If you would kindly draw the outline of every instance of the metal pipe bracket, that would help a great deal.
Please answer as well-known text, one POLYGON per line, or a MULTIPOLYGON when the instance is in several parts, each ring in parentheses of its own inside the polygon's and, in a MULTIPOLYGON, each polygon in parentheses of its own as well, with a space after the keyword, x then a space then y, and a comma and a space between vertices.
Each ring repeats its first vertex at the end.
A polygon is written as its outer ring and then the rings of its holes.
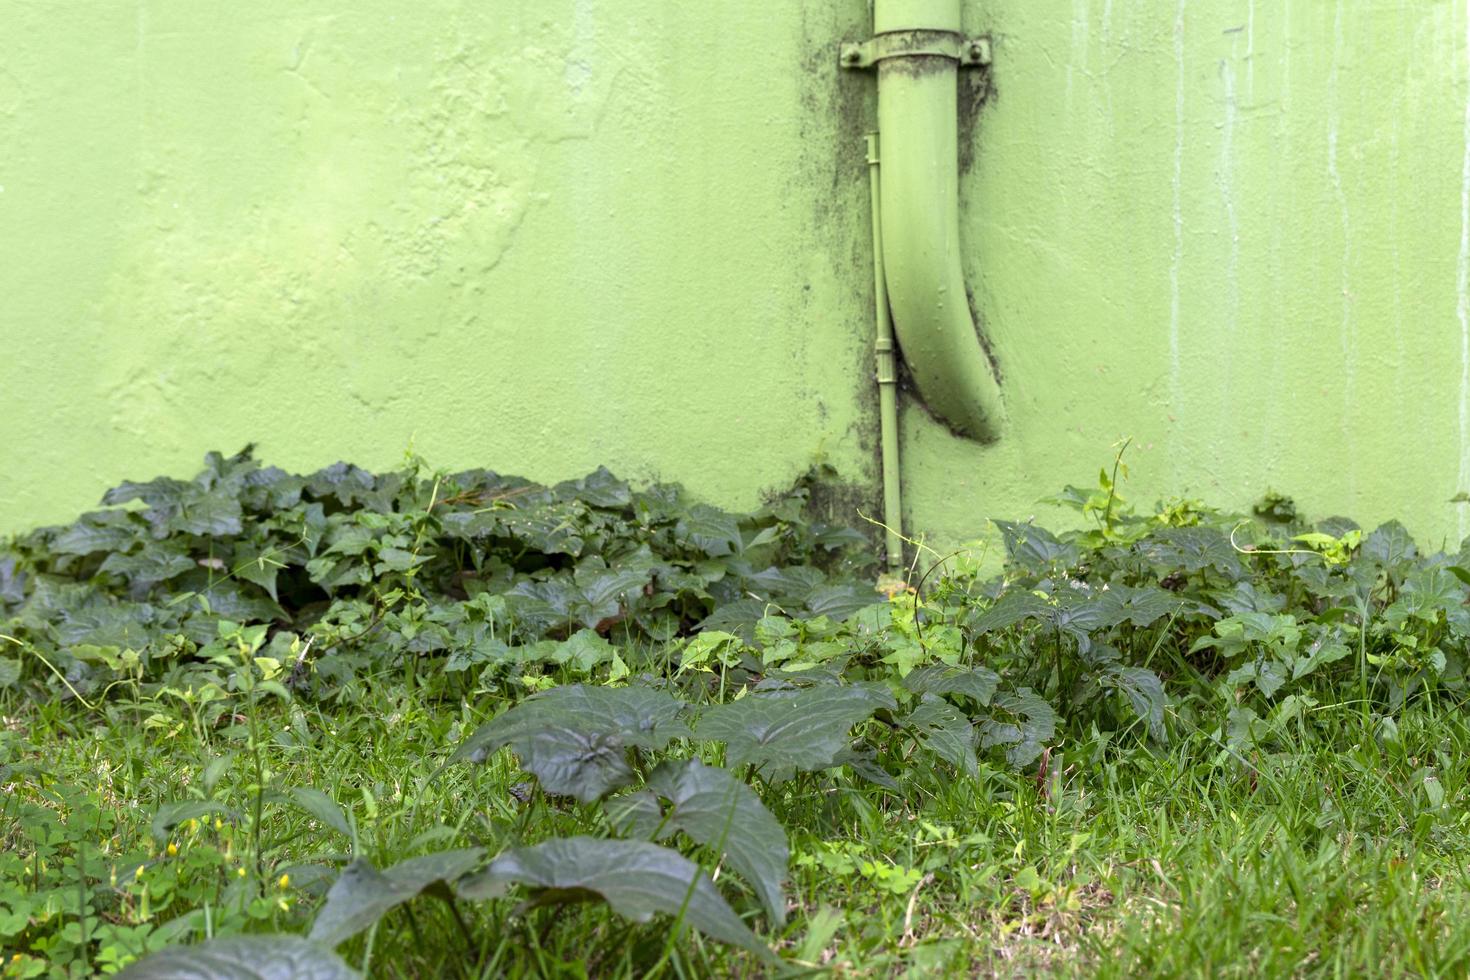
POLYGON ((992 60, 991 40, 988 36, 966 37, 954 32, 930 30, 906 30, 880 34, 864 42, 844 42, 839 49, 839 63, 842 68, 855 70, 870 69, 887 59, 918 57, 939 57, 953 60, 963 67, 988 67, 992 60))

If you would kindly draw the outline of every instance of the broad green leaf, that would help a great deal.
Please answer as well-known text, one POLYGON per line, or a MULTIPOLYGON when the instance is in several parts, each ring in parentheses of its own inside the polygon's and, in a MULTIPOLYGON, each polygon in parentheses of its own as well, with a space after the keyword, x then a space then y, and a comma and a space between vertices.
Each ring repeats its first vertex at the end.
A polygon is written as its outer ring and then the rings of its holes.
POLYGON ((745 598, 723 603, 715 608, 713 612, 698 624, 696 628, 701 631, 714 630, 735 634, 747 643, 753 643, 755 628, 759 621, 775 610, 773 604, 765 600, 745 598))
POLYGON ((1287 665, 1272 657, 1262 656, 1252 659, 1229 673, 1226 678, 1226 685, 1233 686, 1253 682, 1263 695, 1270 698, 1283 686, 1288 677, 1287 665))
POLYGON ((196 561, 187 554, 182 546, 169 543, 150 543, 134 554, 112 553, 102 563, 99 570, 124 576, 137 586, 146 588, 193 570, 197 567, 196 561))
POLYGON ((1006 628, 1028 619, 1049 621, 1054 613, 1049 602, 1032 592, 1021 590, 1014 590, 1005 593, 990 607, 971 619, 969 625, 976 633, 981 634, 1006 628))
POLYGON ((316 916, 309 939, 328 947, 335 947, 370 926, 393 908, 427 891, 452 902, 452 892, 447 887, 480 865, 485 854, 484 848, 469 848, 442 852, 404 860, 380 872, 365 860, 356 860, 345 869, 328 892, 325 903, 316 916))
POLYGON ((1335 635, 1322 636, 1309 645, 1305 656, 1298 657, 1293 661, 1291 679, 1297 680, 1312 673, 1320 666, 1341 660, 1349 656, 1352 651, 1335 635))
POLYGON ((1384 619, 1392 629, 1402 629, 1410 617, 1431 624, 1438 622, 1440 615, 1461 609, 1465 600, 1465 589, 1449 569, 1442 567, 1415 569, 1406 576, 1398 598, 1384 613, 1384 619))
POLYGON ((870 684, 845 686, 825 684, 802 690, 752 694, 740 700, 709 707, 700 718, 694 732, 696 739, 726 743, 727 763, 732 769, 747 764, 772 770, 791 769, 810 771, 832 767, 838 754, 847 746, 848 732, 854 725, 870 717, 879 707, 895 708, 893 697, 885 688, 870 684))
POLYGON ((102 551, 112 552, 128 550, 139 537, 139 527, 134 523, 131 515, 125 512, 95 512, 84 515, 75 523, 58 531, 50 545, 51 550, 58 554, 83 556, 102 551))
POLYGON ((1106 612, 1109 625, 1113 623, 1129 622, 1136 627, 1147 627, 1158 620, 1180 610, 1186 602, 1172 592, 1153 586, 1134 588, 1124 585, 1112 585, 1098 595, 1106 612))
POLYGON ((1008 556, 1013 562, 1034 570, 1041 570, 1052 564, 1072 565, 1076 562, 1079 554, 1075 545, 1063 543, 1047 530, 1033 525, 993 519, 994 524, 1001 530, 1008 556))
POLYGON ((352 464, 338 462, 319 471, 306 478, 306 490, 319 499, 334 496, 344 505, 351 507, 370 498, 376 483, 373 475, 352 464))
POLYGON ((662 762, 649 777, 646 794, 667 800, 671 808, 662 817, 668 830, 680 830, 696 841, 724 853, 732 868, 750 883, 761 900, 774 927, 785 925, 785 899, 782 888, 790 855, 784 830, 753 790, 722 768, 707 766, 696 758, 684 762, 662 762))
POLYGON ((1172 570, 1191 572, 1211 569, 1236 579, 1245 573, 1239 558, 1227 535, 1217 529, 1206 527, 1171 527, 1158 530, 1134 546, 1140 555, 1156 564, 1172 570))
POLYGON ((679 520, 676 526, 676 534, 682 539, 688 541, 707 555, 714 557, 730 555, 740 548, 742 541, 738 523, 734 516, 706 505, 698 504, 690 508, 686 515, 679 520))
POLYGON ((979 775, 975 751, 976 734, 970 723, 956 707, 934 694, 925 694, 904 722, 912 729, 923 746, 970 776, 979 775))
POLYGON ((1005 745, 1007 762, 1018 769, 1032 762, 1040 755, 1045 743, 1053 737, 1057 718, 1054 711, 1045 700, 1028 688, 995 696, 992 703, 992 715, 981 722, 978 727, 981 748, 987 748, 1005 745))
POLYGON ((25 588, 27 577, 17 566, 17 562, 14 557, 0 555, 0 604, 9 603, 19 603, 23 601, 26 593, 25 588))
POLYGON ((1153 737, 1162 742, 1168 736, 1164 723, 1164 712, 1168 702, 1161 679, 1147 668, 1125 666, 1114 664, 1104 671, 1100 678, 1102 684, 1122 692, 1128 700, 1138 718, 1144 721, 1153 737))
POLYGON ((704 668, 711 663, 718 663, 727 668, 738 666, 741 662, 740 651, 744 645, 740 638, 734 634, 715 630, 705 630, 698 634, 687 643, 680 653, 680 670, 704 668))
POLYGON ((458 895, 470 899, 500 898, 512 883, 531 888, 531 905, 559 904, 600 898, 619 914, 639 922, 649 921, 655 912, 676 916, 711 937, 772 959, 770 952, 738 917, 701 869, 677 852, 649 842, 575 837, 550 840, 538 845, 508 851, 493 860, 487 869, 458 883, 458 895))
POLYGON ((282 548, 263 548, 237 545, 233 558, 231 572, 245 581, 251 582, 265 589, 273 601, 280 601, 277 589, 277 580, 280 571, 287 567, 287 550, 282 548))
POLYGON ((11 658, 0 658, 0 689, 5 689, 14 686, 19 680, 21 673, 21 665, 19 660, 11 658))
POLYGON ((549 793, 573 796, 587 803, 630 781, 633 773, 625 755, 628 746, 659 750, 688 731, 679 716, 686 706, 667 693, 646 688, 611 688, 571 684, 528 698, 477 730, 454 752, 453 760, 480 761, 503 746, 512 746, 524 768, 534 774, 549 793))
POLYGON ((835 620, 844 620, 863 609, 884 601, 883 596, 872 589, 850 584, 824 586, 815 590, 805 602, 804 612, 812 617, 827 616, 835 620))
POLYGON ((167 477, 160 477, 143 483, 127 481, 107 491, 102 498, 102 504, 109 506, 121 505, 136 500, 141 500, 151 508, 158 508, 174 506, 189 492, 197 490, 197 485, 167 477))
POLYGON ((1087 638, 1095 631, 1114 625, 1121 620, 1122 615, 1105 596, 1105 592, 1094 594, 1084 590, 1070 588, 1059 591, 1054 597, 1055 603, 1046 619, 1049 629, 1065 633, 1081 640, 1087 638))
POLYGON ((164 950, 140 960, 116 975, 119 980, 352 980, 361 976, 332 952, 315 943, 290 935, 255 935, 220 938, 195 946, 183 946, 164 950))
POLYGON ((556 486, 555 490, 557 494, 566 497, 573 497, 593 506, 608 509, 616 509, 629 506, 633 498, 628 484, 619 480, 604 467, 600 467, 587 476, 575 481, 567 481, 556 486))
POLYGON ((917 668, 904 677, 903 682, 905 687, 917 694, 960 694, 971 698, 981 707, 989 704, 1001 680, 1000 676, 989 668, 953 666, 936 664, 917 668))
POLYGON ((1386 523, 1377 528, 1364 539, 1361 548, 1363 554, 1389 568, 1400 565, 1416 557, 1419 552, 1408 530, 1399 522, 1395 520, 1386 523))
POLYGON ((599 634, 590 629, 582 629, 575 633, 564 642, 559 644, 552 658, 558 663, 571 666, 581 673, 589 673, 599 665, 613 662, 617 655, 613 646, 599 634))
POLYGON ((210 493, 199 492, 185 495, 167 517, 165 526, 169 532, 208 536, 227 536, 240 534, 242 530, 242 509, 237 499, 222 492, 210 493))

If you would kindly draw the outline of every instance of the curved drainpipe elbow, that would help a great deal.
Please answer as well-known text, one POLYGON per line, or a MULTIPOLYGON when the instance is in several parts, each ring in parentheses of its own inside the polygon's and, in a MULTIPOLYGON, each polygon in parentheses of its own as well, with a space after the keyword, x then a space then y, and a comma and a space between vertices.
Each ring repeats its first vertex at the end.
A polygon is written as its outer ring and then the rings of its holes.
POLYGON ((958 72, 961 62, 978 63, 989 51, 961 36, 960 0, 874 0, 875 38, 866 45, 843 47, 842 60, 849 68, 876 64, 878 76, 878 120, 881 143, 882 250, 895 333, 911 377, 928 409, 959 435, 981 441, 996 440, 1004 422, 1004 408, 995 368, 981 341, 969 304, 961 261, 958 182, 958 72))

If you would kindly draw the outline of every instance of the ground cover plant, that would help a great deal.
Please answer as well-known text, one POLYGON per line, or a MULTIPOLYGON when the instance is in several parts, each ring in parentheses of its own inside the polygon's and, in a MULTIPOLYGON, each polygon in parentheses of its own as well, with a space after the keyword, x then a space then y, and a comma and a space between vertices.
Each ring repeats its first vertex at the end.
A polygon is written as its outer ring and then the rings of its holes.
POLYGON ((908 583, 878 575, 865 536, 810 520, 803 486, 749 515, 690 503, 676 487, 634 488, 603 471, 551 487, 483 471, 433 473, 417 461, 383 475, 342 464, 302 477, 259 465, 248 451, 210 457, 198 478, 120 484, 95 513, 0 544, 0 944, 4 976, 354 976, 925 974, 1462 974, 1470 960, 1464 704, 1470 549, 1421 549, 1396 522, 1368 530, 1339 517, 1310 523, 1279 496, 1240 516, 1181 500, 1136 512, 1118 492, 1119 464, 1053 501, 1075 509, 1082 529, 1053 533, 1028 522, 994 521, 997 555, 918 553, 908 583))

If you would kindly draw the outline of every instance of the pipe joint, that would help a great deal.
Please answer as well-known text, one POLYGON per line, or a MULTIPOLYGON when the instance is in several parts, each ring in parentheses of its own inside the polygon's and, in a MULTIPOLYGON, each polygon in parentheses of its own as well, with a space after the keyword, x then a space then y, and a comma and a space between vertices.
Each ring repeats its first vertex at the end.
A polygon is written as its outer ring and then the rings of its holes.
POLYGON ((875 345, 876 379, 879 385, 896 385, 898 380, 896 349, 892 341, 880 338, 875 345))

